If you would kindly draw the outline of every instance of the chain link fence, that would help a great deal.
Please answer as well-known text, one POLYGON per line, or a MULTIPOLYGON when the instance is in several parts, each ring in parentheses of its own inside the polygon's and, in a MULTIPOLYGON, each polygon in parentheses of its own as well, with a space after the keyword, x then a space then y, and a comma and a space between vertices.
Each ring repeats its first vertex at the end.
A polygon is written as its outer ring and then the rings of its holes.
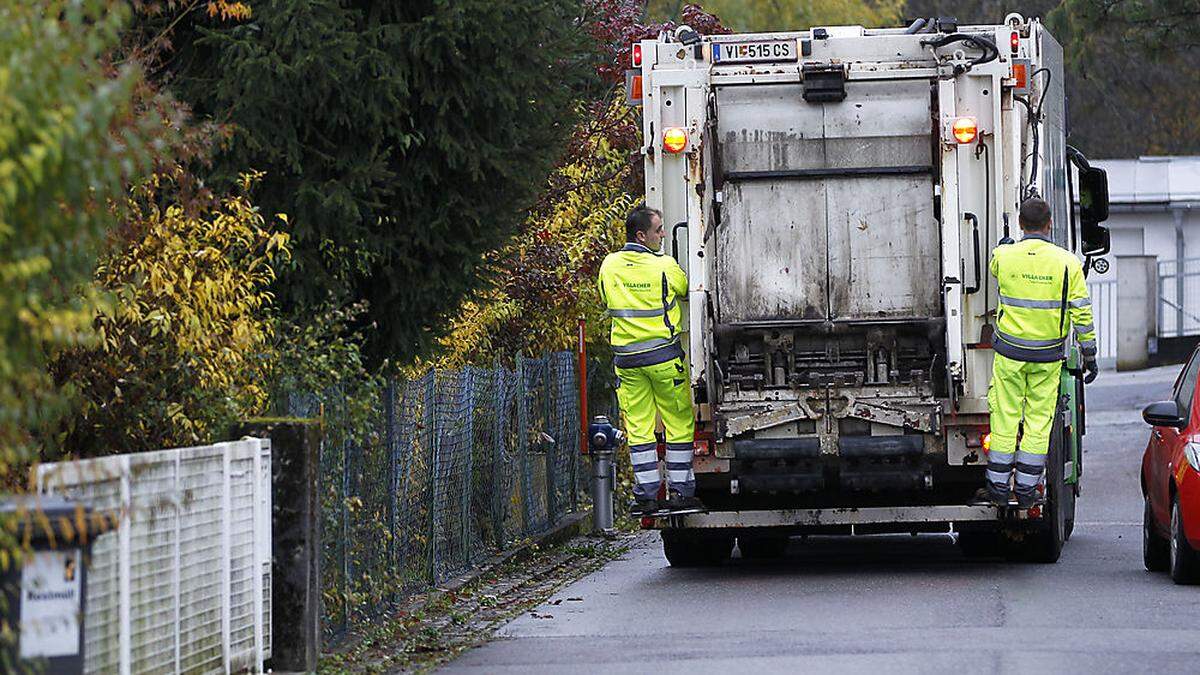
POLYGON ((534 359, 518 358, 513 367, 468 367, 457 370, 432 370, 415 379, 388 382, 370 397, 367 415, 353 414, 353 402, 338 389, 320 396, 295 394, 286 397, 289 415, 322 418, 326 427, 321 466, 324 619, 327 639, 334 643, 354 624, 383 613, 392 604, 466 570, 514 542, 545 531, 581 507, 586 495, 586 470, 579 458, 580 427, 576 360, 574 354, 562 351, 534 359))

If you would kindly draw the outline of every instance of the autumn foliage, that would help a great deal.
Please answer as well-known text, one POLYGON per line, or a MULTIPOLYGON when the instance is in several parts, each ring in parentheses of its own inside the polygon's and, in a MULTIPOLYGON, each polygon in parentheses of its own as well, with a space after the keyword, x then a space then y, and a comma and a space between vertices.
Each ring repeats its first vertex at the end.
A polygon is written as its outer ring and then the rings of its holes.
POLYGON ((95 284, 112 299, 93 321, 98 343, 61 352, 52 369, 57 381, 79 391, 78 408, 62 432, 61 446, 73 454, 91 456, 203 443, 234 421, 265 411, 275 342, 270 284, 275 280, 274 266, 288 255, 288 236, 282 229, 284 216, 267 219, 251 204, 250 195, 261 174, 243 174, 238 193, 221 198, 215 205, 191 213, 168 199, 174 185, 169 177, 157 175, 135 189, 124 206, 135 237, 102 260, 95 273, 95 284))
MULTIPOLYGON (((520 351, 532 357, 544 351, 573 348, 578 318, 587 321, 589 350, 598 356, 607 353, 607 323, 596 289, 596 275, 602 258, 624 242, 623 221, 629 210, 643 199, 639 112, 625 104, 624 73, 629 66, 631 44, 677 26, 674 22, 641 22, 642 6, 629 0, 588 0, 585 28, 600 56, 594 68, 605 87, 594 99, 579 102, 582 120, 573 130, 569 144, 516 238, 507 246, 489 254, 487 271, 493 283, 468 299, 454 316, 449 334, 441 341, 440 365, 487 364, 498 356, 508 358, 520 351)), ((691 4, 682 8, 682 21, 704 34, 728 33, 718 18, 691 4)))

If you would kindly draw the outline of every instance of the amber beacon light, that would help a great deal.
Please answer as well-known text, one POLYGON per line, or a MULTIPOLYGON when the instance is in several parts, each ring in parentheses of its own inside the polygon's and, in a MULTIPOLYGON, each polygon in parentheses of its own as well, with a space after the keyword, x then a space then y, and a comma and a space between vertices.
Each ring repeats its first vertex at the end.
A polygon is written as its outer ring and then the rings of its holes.
POLYGON ((664 130, 663 139, 663 147, 667 152, 674 153, 680 153, 686 148, 688 140, 686 131, 682 128, 676 127, 672 127, 664 130))
POLYGON ((972 117, 960 117, 954 120, 951 130, 956 141, 961 144, 966 144, 975 140, 978 134, 977 121, 972 117))

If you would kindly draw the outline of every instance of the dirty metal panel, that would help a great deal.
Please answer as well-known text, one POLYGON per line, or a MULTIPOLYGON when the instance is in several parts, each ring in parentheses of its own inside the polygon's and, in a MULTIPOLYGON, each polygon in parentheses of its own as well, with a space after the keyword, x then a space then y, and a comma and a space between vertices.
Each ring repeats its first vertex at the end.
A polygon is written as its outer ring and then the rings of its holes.
POLYGON ((845 102, 814 105, 804 102, 800 85, 770 85, 720 88, 717 93, 721 165, 725 175, 771 172, 794 172, 790 177, 731 180, 723 186, 723 214, 716 251, 718 321, 731 324, 767 321, 916 319, 941 315, 937 263, 938 228, 933 215, 932 136, 930 84, 923 81, 853 82, 845 102), (795 176, 795 172, 818 172, 822 175, 795 176))
POLYGON ((764 181, 726 184, 723 215, 717 238, 716 262, 718 321, 728 323, 780 320, 820 320, 825 318, 828 308, 825 207, 825 187, 821 181, 786 182, 764 181))
POLYGON ((821 168, 825 166, 824 147, 824 112, 821 106, 803 102, 803 87, 798 84, 775 84, 758 86, 724 87, 717 90, 717 136, 721 145, 721 164, 725 172, 758 171, 821 168))
POLYGON ((825 127, 827 164, 831 167, 929 167, 929 173, 832 178, 826 182, 829 255, 830 318, 845 320, 925 318, 940 315, 939 266, 936 254, 940 240, 934 210, 932 163, 932 128, 930 84, 918 81, 855 83, 844 103, 826 105, 825 127))
MULTIPOLYGON (((825 247, 827 236, 824 213, 825 193, 821 181, 725 182, 721 226, 718 232, 716 251, 717 314, 722 323, 786 320, 825 319, 828 308, 825 247)), ((824 164, 823 109, 803 102, 803 88, 797 84, 719 88, 715 96, 718 103, 717 132, 721 165, 724 173, 823 168, 824 164)))
POLYGON ((852 82, 847 84, 847 98, 844 102, 824 104, 824 134, 826 141, 826 168, 865 167, 926 166, 932 164, 932 142, 931 88, 928 82, 918 81, 890 81, 852 82))
POLYGON ((830 179, 826 181, 828 234, 830 315, 834 320, 901 319, 935 317, 941 314, 939 288, 939 231, 933 210, 934 198, 929 175, 902 175, 830 179))

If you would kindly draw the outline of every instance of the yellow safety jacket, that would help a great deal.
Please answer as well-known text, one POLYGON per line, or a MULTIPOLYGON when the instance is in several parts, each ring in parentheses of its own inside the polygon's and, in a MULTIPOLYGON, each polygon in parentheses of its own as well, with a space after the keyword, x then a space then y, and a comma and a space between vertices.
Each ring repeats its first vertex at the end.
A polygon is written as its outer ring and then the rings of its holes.
POLYGON ((658 364, 683 356, 680 335, 684 330, 679 302, 687 299, 688 284, 686 275, 674 259, 636 243, 628 243, 619 251, 609 254, 601 264, 598 283, 600 294, 612 319, 610 341, 614 355, 614 365, 618 367, 635 367, 658 364))
POLYGON ((999 308, 993 347, 996 352, 1014 360, 1040 363, 1060 360, 1065 357, 1067 337, 1072 324, 1085 360, 1094 359, 1096 354, 1096 338, 1090 301, 1080 261, 1068 251, 1055 245, 1047 237, 1027 233, 1019 243, 996 247, 990 265, 990 272, 999 282, 999 308))

